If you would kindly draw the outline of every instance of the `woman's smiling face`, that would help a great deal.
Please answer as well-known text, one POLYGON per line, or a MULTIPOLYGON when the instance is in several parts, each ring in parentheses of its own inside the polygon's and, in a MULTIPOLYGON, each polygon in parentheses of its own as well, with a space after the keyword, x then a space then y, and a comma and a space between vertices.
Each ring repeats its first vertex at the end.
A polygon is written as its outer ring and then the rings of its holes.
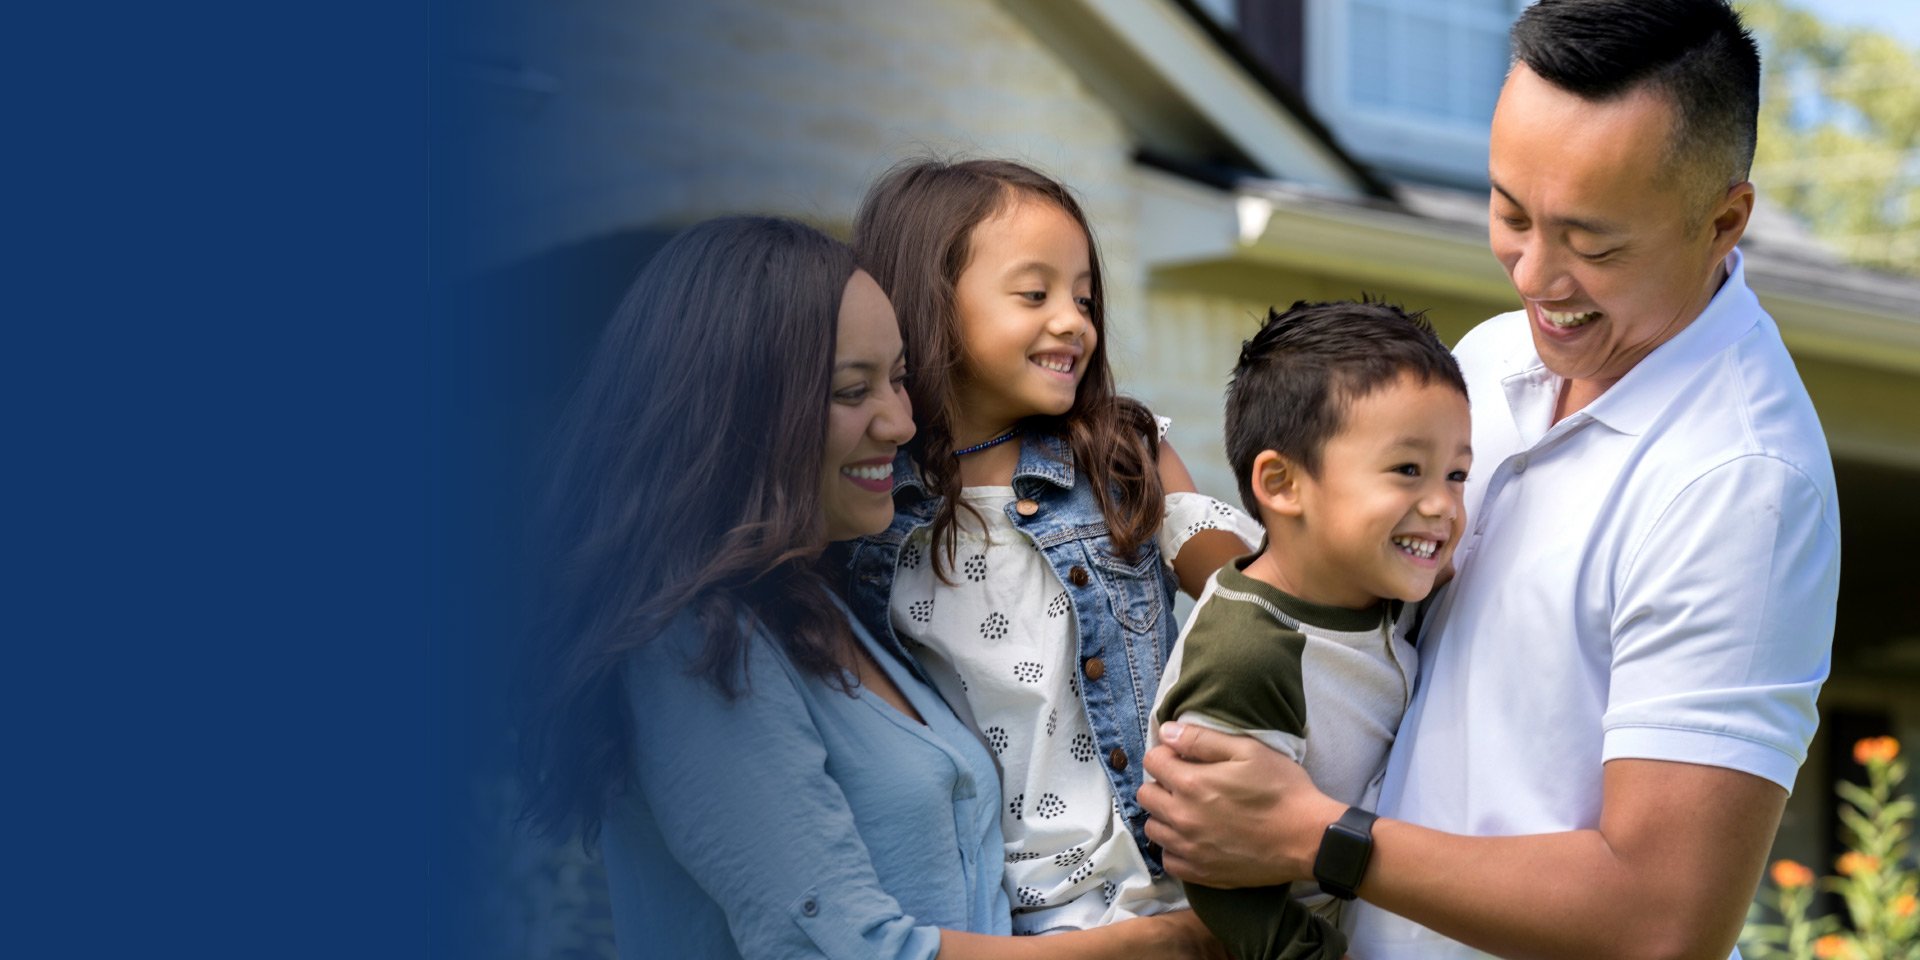
POLYGON ((893 518, 892 465, 896 451, 916 432, 905 387, 905 355, 899 326, 889 301, 869 273, 857 270, 849 280, 841 301, 829 401, 829 418, 821 484, 821 500, 828 541, 848 540, 884 531, 893 518))

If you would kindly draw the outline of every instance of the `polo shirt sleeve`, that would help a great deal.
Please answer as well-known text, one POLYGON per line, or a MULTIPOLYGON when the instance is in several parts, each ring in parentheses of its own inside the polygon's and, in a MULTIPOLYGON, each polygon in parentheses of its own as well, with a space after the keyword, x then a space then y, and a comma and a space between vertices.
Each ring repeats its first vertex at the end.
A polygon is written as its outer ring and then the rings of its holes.
POLYGON ((746 689, 728 701, 703 677, 688 674, 689 655, 698 647, 697 630, 687 629, 643 647, 624 670, 625 690, 634 723, 633 750, 637 785, 671 854, 724 913, 737 948, 743 957, 930 960, 939 953, 939 929, 917 924, 880 885, 867 848, 841 790, 827 769, 829 755, 808 710, 797 669, 761 634, 749 643, 746 689))
POLYGON ((1603 759, 1634 758, 1669 760, 1731 768, 1766 778, 1790 790, 1817 725, 1815 699, 1828 673, 1838 585, 1839 543, 1835 510, 1817 484, 1794 465, 1771 456, 1749 454, 1712 469, 1679 493, 1617 575, 1603 759))

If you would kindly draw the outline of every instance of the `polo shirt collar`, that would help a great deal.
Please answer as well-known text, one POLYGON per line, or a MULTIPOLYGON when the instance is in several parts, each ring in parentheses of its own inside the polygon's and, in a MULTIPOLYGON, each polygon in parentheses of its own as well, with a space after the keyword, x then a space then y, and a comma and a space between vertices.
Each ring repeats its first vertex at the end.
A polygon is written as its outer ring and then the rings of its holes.
MULTIPOLYGON (((1624 434, 1639 435, 1647 431, 1704 364, 1749 332, 1763 314, 1756 296, 1745 283, 1743 256, 1737 248, 1726 259, 1727 277, 1703 311, 1669 340, 1652 351, 1609 389, 1568 419, 1591 419, 1624 434)), ((1546 372, 1535 352, 1532 368, 1519 376, 1546 372)), ((1549 374, 1544 379, 1557 394, 1562 380, 1549 374)), ((1510 391, 1510 404, 1517 400, 1510 391)))

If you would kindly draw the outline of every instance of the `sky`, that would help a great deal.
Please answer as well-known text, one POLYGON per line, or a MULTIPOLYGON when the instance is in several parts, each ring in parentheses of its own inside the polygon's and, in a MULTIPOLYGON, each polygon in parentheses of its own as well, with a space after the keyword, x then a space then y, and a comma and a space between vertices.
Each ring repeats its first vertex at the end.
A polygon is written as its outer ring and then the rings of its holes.
POLYGON ((1874 27, 1901 40, 1909 47, 1920 48, 1920 0, 1788 0, 1793 4, 1816 14, 1828 22, 1837 24, 1874 27))

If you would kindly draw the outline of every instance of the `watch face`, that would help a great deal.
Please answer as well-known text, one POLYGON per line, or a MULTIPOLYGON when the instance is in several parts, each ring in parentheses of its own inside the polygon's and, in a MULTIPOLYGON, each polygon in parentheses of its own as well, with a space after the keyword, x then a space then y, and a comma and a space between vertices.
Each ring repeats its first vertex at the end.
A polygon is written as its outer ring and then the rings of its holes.
POLYGON ((1348 826, 1343 820, 1330 825, 1324 835, 1314 866, 1315 877, 1324 891, 1343 899, 1353 899, 1355 890, 1364 875, 1371 853, 1371 833, 1348 826))

